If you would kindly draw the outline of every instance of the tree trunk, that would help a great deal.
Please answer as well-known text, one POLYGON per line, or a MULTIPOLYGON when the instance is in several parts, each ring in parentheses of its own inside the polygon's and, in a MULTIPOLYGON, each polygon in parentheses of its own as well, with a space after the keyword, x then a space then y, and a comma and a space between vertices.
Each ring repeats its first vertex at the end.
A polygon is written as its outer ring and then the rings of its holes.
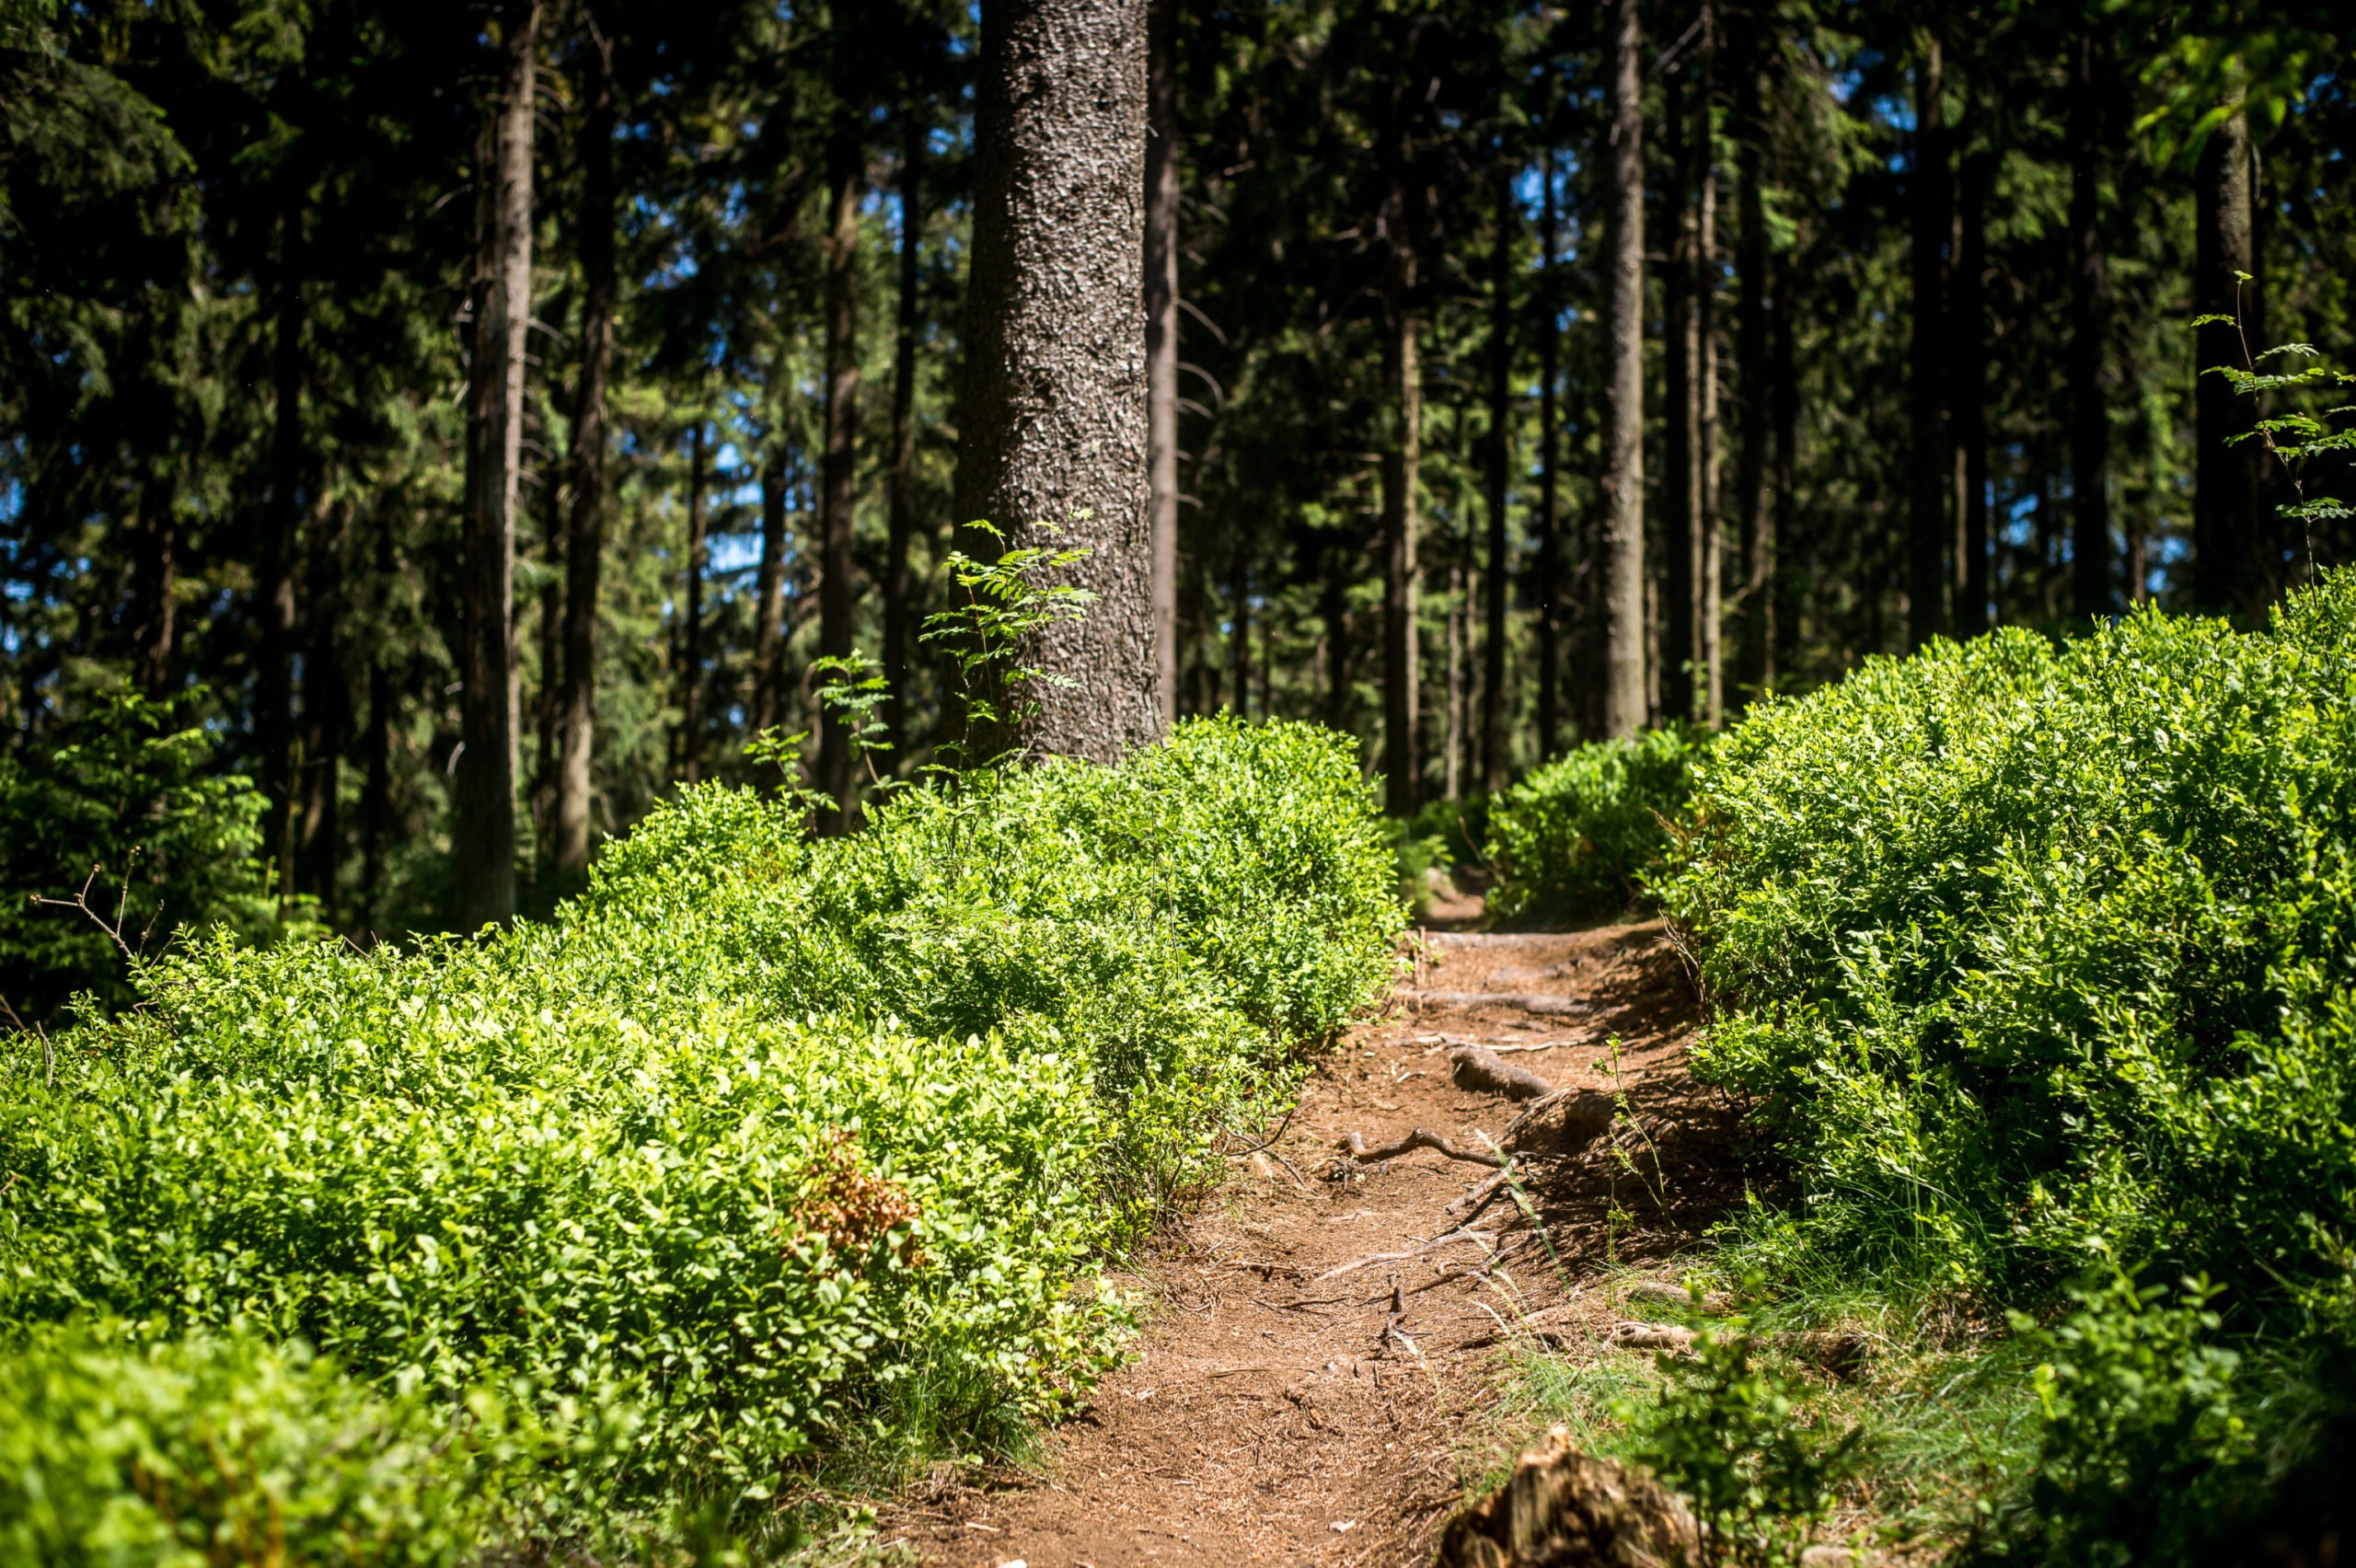
POLYGON ((1964 160, 1961 180, 1960 235, 1952 294, 1951 326, 1957 341, 1949 359, 1957 369, 1956 427, 1963 474, 1963 557, 1956 626, 1958 637, 1976 636, 1988 627, 1991 597, 1988 431, 1986 415, 1985 208, 1993 169, 1993 155, 1982 152, 1964 160))
MULTIPOLYGON (((1801 646, 1801 624, 1807 578, 1794 569, 1784 552, 1802 539, 1796 525, 1796 454, 1799 392, 1796 375, 1794 266, 1780 269, 1770 340, 1773 419, 1774 432, 1774 536, 1782 547, 1773 568, 1778 604, 1775 625, 1777 669, 1790 670, 1801 646)), ((1806 542, 1802 564, 1812 569, 1819 541, 1811 536, 1806 542)))
POLYGON ((1385 571, 1384 658, 1384 754, 1387 811, 1392 815, 1412 815, 1420 794, 1418 548, 1422 403, 1415 292, 1418 286, 1417 259, 1408 227, 1403 132, 1395 125, 1387 140, 1390 167, 1383 221, 1386 241, 1383 375, 1392 405, 1391 425, 1381 455, 1381 491, 1385 571))
MULTIPOLYGON (((864 174, 864 151, 853 102, 849 96, 847 46, 837 40, 837 121, 826 153, 832 218, 826 250, 824 446, 818 525, 820 548, 818 655, 843 658, 854 651, 856 602, 853 562, 857 417, 860 385, 856 299, 859 207, 864 174)), ((819 733, 816 788, 838 803, 839 811, 821 814, 822 830, 840 831, 849 824, 854 777, 854 743, 839 715, 822 710, 816 717, 819 733)))
POLYGON ((553 843, 555 798, 560 742, 565 513, 561 488, 550 474, 543 491, 542 547, 544 571, 537 620, 539 680, 535 711, 536 753, 531 800, 534 815, 543 845, 553 843))
MULTIPOLYGON (((2254 622, 2263 616, 2268 588, 2260 502, 2263 452, 2257 439, 2229 443, 2252 428, 2256 414, 2253 399, 2235 394, 2222 376, 2205 373, 2218 365, 2246 366, 2243 334, 2228 323, 2200 327, 2196 337, 2196 482, 2193 573, 2193 600, 2204 612, 2238 614, 2254 622)), ((2251 325, 2257 313, 2258 284, 2241 282, 2239 275, 2257 271, 2246 118, 2238 112, 2217 124, 2200 156, 2196 175, 2195 312, 2227 316, 2251 325)), ((2266 346, 2253 338, 2252 350, 2266 346)))
POLYGON ((761 548, 757 569, 754 652, 754 689, 753 729, 756 734, 783 723, 784 592, 785 562, 788 542, 786 519, 789 480, 780 455, 772 455, 760 476, 761 548))
POLYGON ((1663 289, 1667 327, 1663 358, 1666 470, 1660 485, 1667 519, 1661 591, 1663 638, 1658 669, 1664 713, 1675 721, 1703 718, 1712 662, 1704 647, 1707 502, 1703 412, 1709 340, 1705 304, 1711 288, 1709 244, 1703 236, 1714 203, 1712 4, 1705 0, 1697 9, 1694 47, 1671 85, 1667 110, 1670 168, 1679 176, 1669 204, 1676 215, 1663 289))
POLYGON ((1508 170, 1500 168, 1496 194, 1496 229, 1492 256, 1489 386, 1490 421, 1486 455, 1487 507, 1484 559, 1483 659, 1480 711, 1480 786, 1492 792, 1505 787, 1511 717, 1505 699, 1510 568, 1507 512, 1512 455, 1512 250, 1519 219, 1508 170))
POLYGON ((2100 96, 2106 86, 2095 40, 2089 34, 2077 40, 2073 64, 2071 121, 2072 180, 2069 214, 2073 329, 2068 355, 2073 488, 2073 580, 2075 614, 2082 618, 2108 614, 2112 606, 2108 502, 2108 417, 2101 375, 2108 321, 2109 300, 2099 204, 2101 138, 2107 129, 2100 96))
POLYGON ((707 451, 704 421, 699 416, 690 432, 687 501, 687 537, 685 566, 684 607, 681 623, 680 718, 677 769, 687 784, 699 783, 703 745, 702 700, 704 672, 702 594, 708 554, 703 499, 707 451))
POLYGON ((606 504, 605 467, 607 389, 617 299, 615 251, 616 187, 613 149, 617 115, 610 46, 593 34, 589 81, 583 84, 587 111, 579 140, 583 193, 578 242, 584 286, 580 368, 572 438, 572 506, 567 544, 560 755, 553 818, 553 868, 559 891, 572 894, 585 882, 589 851, 597 628, 606 504))
POLYGON ((1646 718, 1646 651, 1644 623, 1645 559, 1643 422, 1644 238, 1640 49, 1637 0, 1613 0, 1607 77, 1609 106, 1609 216, 1606 317, 1610 357, 1603 484, 1603 530, 1598 561, 1603 660, 1600 723, 1606 736, 1626 735, 1641 728, 1646 718))
POLYGON ((1152 561, 1152 615, 1161 715, 1165 725, 1175 718, 1177 651, 1176 612, 1178 554, 1178 249, 1179 170, 1175 37, 1178 0, 1149 0, 1149 135, 1146 151, 1144 259, 1150 533, 1152 561))
POLYGON ((1542 269, 1538 292, 1537 327, 1541 374, 1540 497, 1532 595, 1537 607, 1538 676, 1537 718, 1540 761, 1554 755, 1560 736, 1561 615, 1557 600, 1563 590, 1557 465, 1560 443, 1558 438, 1559 326, 1554 282, 1558 228, 1553 150, 1542 152, 1542 269))
POLYGON ((1029 750, 1108 761, 1160 734, 1147 444, 1143 248, 1147 29, 1145 0, 985 0, 975 145, 975 196, 955 516, 995 521, 1017 542, 1087 548, 1067 580, 1095 596, 1083 621, 1059 620, 1028 639, 1021 657, 1073 683, 1029 688, 1037 710, 1020 719, 1009 739, 1029 750))
POLYGON ((1333 730, 1347 732, 1351 727, 1351 683, 1350 630, 1346 594, 1350 573, 1347 554, 1336 544, 1329 543, 1325 548, 1321 593, 1321 617, 1323 623, 1327 661, 1324 723, 1333 730))
MULTIPOLYGON (((899 184, 900 244, 898 260, 888 528, 884 594, 884 673, 888 683, 887 705, 888 736, 904 762, 912 747, 909 721, 913 679, 912 634, 917 619, 911 595, 909 556, 915 530, 916 384, 918 339, 921 328, 920 248, 925 221, 922 184, 930 127, 920 101, 913 101, 903 116, 904 139, 899 184)), ((779 582, 782 580, 783 492, 780 479, 776 501, 779 582)), ((764 479, 764 584, 768 581, 769 484, 764 479)), ((769 722, 777 722, 773 702, 769 722)), ((781 628, 781 599, 777 625, 781 628)))
POLYGON ((1742 605, 1737 687, 1746 707, 1771 690, 1774 680, 1774 516, 1768 484, 1772 429, 1769 382, 1769 259, 1764 201, 1764 144, 1768 133, 1761 88, 1769 41, 1756 17, 1744 29, 1736 98, 1739 199, 1737 268, 1738 275, 1735 352, 1740 427, 1736 490, 1738 513, 1742 605))
POLYGON ((499 12, 498 81, 477 177, 481 215, 469 380, 464 540, 466 602, 462 665, 461 744, 455 790, 452 843, 456 923, 464 929, 512 920, 514 911, 514 728, 513 575, 531 268, 534 106, 538 0, 507 0, 499 12))
POLYGON ((141 491, 141 516, 136 534, 132 590, 133 676, 139 689, 151 698, 163 698, 169 690, 176 650, 176 600, 179 557, 175 485, 162 471, 152 473, 141 491))
POLYGON ((1240 531, 1231 559, 1230 594, 1231 609, 1230 651, 1234 694, 1230 708, 1238 719, 1249 718, 1253 669, 1252 631, 1253 616, 1250 597, 1250 569, 1244 542, 1240 531))
POLYGON ((1467 635, 1468 607, 1466 602, 1467 577, 1461 552, 1455 552, 1449 563, 1449 606, 1445 631, 1445 700, 1442 745, 1442 799, 1460 799, 1462 781, 1460 767, 1464 738, 1466 660, 1463 652, 1467 635))
POLYGON ((331 912, 335 905, 336 877, 341 845, 340 818, 340 763, 350 714, 350 696, 335 639, 336 606, 329 584, 331 575, 324 547, 308 588, 310 632, 303 670, 302 769, 296 834, 297 885, 331 912))
POLYGON ((365 740, 364 776, 360 803, 362 866, 361 910, 364 920, 380 919, 386 876, 386 854, 391 836, 391 764, 395 697, 389 654, 380 647, 369 663, 368 727, 365 740))
POLYGON ((293 667, 296 625, 295 572, 298 561, 306 449, 300 406, 304 377, 305 194, 290 162, 282 196, 280 271, 274 328, 272 372, 274 400, 271 493, 258 569, 255 598, 259 630, 255 698, 255 724, 263 793, 268 802, 264 844, 274 863, 273 879, 283 895, 293 892, 294 733, 293 667))
POLYGON ((1926 37, 1915 72, 1916 123, 1909 195, 1912 221, 1911 270, 1913 296, 1910 378, 1911 414, 1908 570, 1909 644, 1917 647, 1946 631, 1946 566, 1952 548, 1948 504, 1952 491, 1951 459, 1946 409, 1946 389, 1941 363, 1945 250, 1950 230, 1948 144, 1944 117, 1943 52, 1940 39, 1926 37))

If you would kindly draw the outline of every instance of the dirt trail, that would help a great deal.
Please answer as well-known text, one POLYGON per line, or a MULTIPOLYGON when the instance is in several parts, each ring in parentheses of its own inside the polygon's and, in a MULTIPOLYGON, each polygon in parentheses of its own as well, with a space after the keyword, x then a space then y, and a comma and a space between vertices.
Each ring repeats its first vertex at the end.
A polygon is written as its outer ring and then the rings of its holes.
POLYGON ((1040 1470, 908 1499, 885 1514, 881 1539, 899 1539, 941 1568, 1112 1568, 1148 1563, 1403 1564, 1426 1561, 1434 1536, 1483 1464, 1481 1414, 1493 1395, 1506 1326, 1542 1310, 1549 1333, 1603 1334, 1614 1320, 1600 1291, 1611 1192, 1636 1217, 1611 1238, 1623 1262, 1662 1259, 1726 1204, 1723 1120, 1683 1074, 1681 1048, 1695 1014, 1689 982, 1657 923, 1559 935, 1432 937, 1426 971, 1316 1072, 1271 1159, 1237 1159, 1233 1182, 1152 1252, 1141 1282, 1160 1301, 1133 1360, 1106 1379, 1089 1410, 1048 1435, 1040 1470), (1492 1204, 1460 1238, 1465 1216, 1448 1209, 1489 1173, 1426 1150, 1336 1177, 1338 1142, 1354 1129, 1377 1147, 1422 1125, 1471 1147, 1503 1131, 1516 1108, 1496 1095, 1461 1091, 1449 1082, 1449 1043, 1518 1047, 1507 1057, 1565 1087, 1611 1088, 1609 1041, 1621 1039, 1621 1081, 1658 1149, 1662 1205, 1595 1150, 1532 1178, 1545 1237, 1506 1203, 1492 1204), (1559 1017, 1508 1005, 1418 1006, 1417 993, 1541 992, 1592 1004, 1592 1010, 1559 1017))

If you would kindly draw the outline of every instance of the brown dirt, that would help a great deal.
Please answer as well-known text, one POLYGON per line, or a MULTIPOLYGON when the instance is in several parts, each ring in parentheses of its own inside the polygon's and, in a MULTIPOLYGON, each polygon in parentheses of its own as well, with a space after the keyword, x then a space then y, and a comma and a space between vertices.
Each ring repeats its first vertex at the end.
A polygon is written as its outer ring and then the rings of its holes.
POLYGON ((1380 1017, 1356 1029, 1312 1077, 1271 1159, 1238 1155, 1231 1182, 1153 1248, 1140 1281, 1160 1303, 1132 1360, 1105 1379, 1089 1409, 1048 1435, 1037 1470, 953 1483, 887 1509, 880 1535, 945 1568, 1113 1568, 1149 1563, 1403 1564, 1426 1562, 1439 1529, 1506 1439, 1483 1419, 1512 1342, 1607 1334, 1617 1319, 1597 1286, 1609 1263, 1660 1264, 1728 1203, 1726 1116, 1683 1074, 1681 1051, 1696 1013, 1686 973, 1657 923, 1555 935, 1433 935, 1419 973, 1380 1017), (1621 1040, 1620 1080, 1652 1147, 1623 1132, 1642 1179, 1597 1148, 1528 1177, 1545 1232, 1502 1201, 1472 1223, 1476 1237, 1432 1243, 1464 1226, 1447 1207, 1490 1174, 1427 1151, 1354 1170, 1335 1152, 1351 1129, 1379 1147, 1421 1124, 1472 1147, 1502 1131, 1516 1108, 1502 1098, 1453 1088, 1443 1042, 1545 1047, 1507 1055, 1564 1086, 1611 1088, 1610 1040, 1621 1040), (1536 1018, 1514 1007, 1418 1008, 1416 991, 1547 991, 1593 1002, 1593 1013, 1536 1018), (1613 1196, 1633 1219, 1608 1221, 1613 1196))

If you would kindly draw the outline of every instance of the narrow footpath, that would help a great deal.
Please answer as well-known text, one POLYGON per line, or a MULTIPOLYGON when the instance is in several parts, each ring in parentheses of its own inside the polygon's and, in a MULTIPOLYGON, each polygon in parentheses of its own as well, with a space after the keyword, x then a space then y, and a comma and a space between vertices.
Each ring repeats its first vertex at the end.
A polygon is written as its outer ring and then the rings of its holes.
POLYGON ((1104 1381, 1088 1410, 1048 1435, 1037 1467, 913 1494, 885 1512, 881 1534, 941 1568, 1120 1568, 1133 1564, 1422 1564, 1446 1519, 1515 1433, 1497 1433, 1488 1413, 1514 1348, 1626 1332, 1601 1284, 1609 1273, 1672 1274, 1669 1258, 1728 1204, 1724 1114, 1684 1075, 1682 1049, 1697 1012, 1688 974, 1657 922, 1566 934, 1430 936, 1417 974, 1325 1060, 1266 1152, 1237 1152, 1230 1183, 1153 1247, 1137 1281, 1156 1303, 1135 1356, 1104 1381), (1457 1087, 1450 1052, 1476 1043, 1558 1087, 1618 1092, 1631 1113, 1576 1157, 1525 1167, 1537 1225, 1504 1193, 1479 1207, 1491 1170, 1426 1148, 1361 1163, 1342 1152, 1350 1133, 1377 1151, 1424 1127, 1461 1150, 1485 1150, 1521 1108, 1501 1094, 1457 1087))

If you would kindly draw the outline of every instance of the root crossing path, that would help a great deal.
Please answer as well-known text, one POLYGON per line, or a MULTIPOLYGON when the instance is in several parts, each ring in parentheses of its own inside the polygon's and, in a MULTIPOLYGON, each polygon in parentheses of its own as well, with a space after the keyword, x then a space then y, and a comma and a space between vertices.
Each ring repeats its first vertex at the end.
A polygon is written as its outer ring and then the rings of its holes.
POLYGON ((1691 984, 1657 923, 1557 935, 1433 935, 1414 980, 1324 1063, 1266 1152, 1237 1151, 1230 1182, 1149 1256, 1140 1283, 1155 1305, 1132 1360, 1103 1380, 1089 1409, 1048 1435, 1035 1468, 910 1495, 884 1513, 881 1536, 944 1568, 1117 1568, 1136 1564, 1400 1564, 1426 1562, 1438 1530, 1516 1433, 1488 1415, 1514 1348, 1630 1332, 1628 1300, 1598 1288, 1609 1267, 1661 1261, 1725 1205, 1724 1125, 1682 1073, 1682 1048, 1694 1016, 1691 984), (1632 1112, 1579 1155, 1521 1166, 1538 1224, 1484 1164, 1449 1159, 1427 1145, 1363 1164, 1342 1152, 1350 1133, 1379 1152, 1425 1128, 1459 1151, 1490 1150, 1524 1106, 1451 1078, 1451 1051, 1483 1045, 1560 1087, 1620 1092, 1632 1112))

